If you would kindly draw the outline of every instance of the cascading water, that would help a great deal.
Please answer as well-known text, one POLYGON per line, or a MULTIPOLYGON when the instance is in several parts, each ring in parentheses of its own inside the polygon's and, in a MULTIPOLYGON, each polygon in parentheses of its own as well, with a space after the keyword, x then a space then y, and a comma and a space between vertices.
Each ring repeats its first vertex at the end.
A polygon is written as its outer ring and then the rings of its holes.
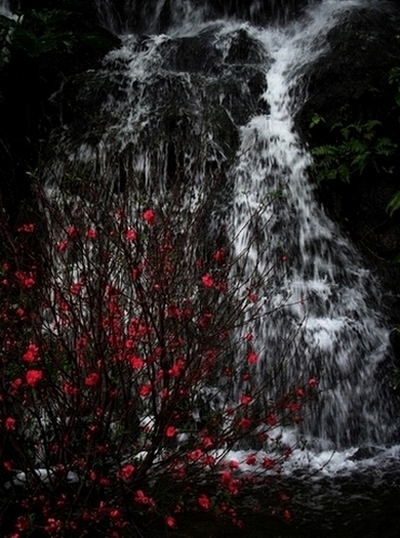
MULTIPOLYGON (((246 263, 240 270, 240 278, 257 288, 259 308, 271 313, 253 328, 259 342, 260 376, 273 375, 276 357, 286 353, 292 358, 279 378, 290 386, 301 374, 319 378, 323 391, 310 418, 303 427, 303 434, 320 440, 323 446, 349 446, 353 444, 384 444, 392 441, 395 433, 395 413, 385 383, 379 380, 378 368, 389 354, 387 332, 372 298, 379 295, 379 287, 363 265, 357 253, 317 204, 306 172, 312 161, 296 130, 295 117, 306 97, 304 78, 308 68, 325 51, 327 34, 349 13, 367 4, 373 8, 376 3, 365 0, 325 0, 314 4, 296 21, 262 27, 226 18, 211 21, 216 6, 180 1, 167 3, 160 0, 151 4, 147 24, 140 29, 148 35, 163 27, 167 33, 142 36, 136 34, 124 35, 122 48, 108 54, 102 69, 75 81, 77 108, 88 111, 86 116, 71 123, 53 134, 52 155, 45 172, 50 189, 59 184, 66 175, 86 174, 89 178, 107 178, 111 189, 123 189, 128 176, 136 176, 154 195, 166 189, 177 173, 191 175, 199 186, 216 170, 222 170, 226 178, 226 191, 217 197, 213 210, 215 217, 209 231, 224 226, 237 256, 246 250, 246 263), (161 25, 161 15, 168 7, 168 16, 161 25)), ((125 29, 116 20, 118 10, 110 1, 97 0, 96 8, 111 29, 125 29)), ((137 4, 126 1, 122 13, 133 12, 137 4)), ((255 18, 261 4, 254 2, 249 5, 255 18)))

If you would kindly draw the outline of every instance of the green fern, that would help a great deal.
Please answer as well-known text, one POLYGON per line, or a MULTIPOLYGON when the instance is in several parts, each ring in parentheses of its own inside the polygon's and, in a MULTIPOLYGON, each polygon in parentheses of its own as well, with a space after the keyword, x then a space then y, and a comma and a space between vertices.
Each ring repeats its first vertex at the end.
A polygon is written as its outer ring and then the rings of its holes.
MULTIPOLYGON (((380 156, 386 157, 392 155, 397 147, 389 138, 379 136, 378 128, 382 126, 380 121, 371 119, 365 122, 358 122, 344 126, 342 121, 335 123, 330 129, 338 143, 317 146, 311 149, 314 160, 314 172, 317 182, 325 180, 338 179, 348 183, 355 174, 361 174, 367 166, 372 166, 379 171, 379 166, 376 158, 380 156)), ((310 126, 313 127, 322 121, 318 114, 314 114, 310 126)), ((390 171, 390 167, 384 169, 390 171)))
POLYGON ((399 209, 400 209, 400 191, 397 191, 392 197, 386 207, 386 209, 390 216, 392 216, 395 211, 399 209))

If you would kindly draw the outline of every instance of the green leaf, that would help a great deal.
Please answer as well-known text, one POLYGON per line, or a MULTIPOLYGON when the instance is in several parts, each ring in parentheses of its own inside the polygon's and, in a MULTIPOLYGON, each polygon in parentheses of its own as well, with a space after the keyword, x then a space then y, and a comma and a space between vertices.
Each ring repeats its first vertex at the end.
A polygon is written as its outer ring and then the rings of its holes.
POLYGON ((400 209, 400 191, 397 191, 392 197, 386 207, 386 210, 389 214, 391 217, 395 211, 399 209, 400 209))

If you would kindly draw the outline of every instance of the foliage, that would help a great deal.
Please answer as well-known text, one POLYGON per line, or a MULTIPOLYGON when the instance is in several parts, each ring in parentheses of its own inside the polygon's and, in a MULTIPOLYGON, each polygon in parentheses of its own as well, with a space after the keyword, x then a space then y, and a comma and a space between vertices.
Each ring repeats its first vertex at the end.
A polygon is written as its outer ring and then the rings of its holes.
MULTIPOLYGON (((99 28, 92 27, 77 19, 78 14, 62 9, 45 9, 39 10, 29 9, 12 19, 5 16, 0 16, 1 60, 3 66, 16 55, 22 55, 28 58, 34 58, 51 59, 53 64, 57 58, 65 60, 66 55, 87 54, 91 51, 102 54, 109 50, 111 44, 115 44, 117 40, 112 40, 110 35, 99 28)), ((59 64, 58 69, 63 70, 63 66, 59 64)))
POLYGON ((389 212, 390 216, 392 216, 394 212, 400 208, 400 191, 397 191, 392 197, 387 205, 387 211, 389 212))
MULTIPOLYGON (((354 175, 360 174, 368 167, 373 167, 378 171, 383 168, 380 158, 392 155, 397 147, 388 137, 380 135, 379 130, 381 123, 375 119, 346 125, 340 121, 331 127, 332 138, 336 142, 313 147, 312 152, 314 159, 314 171, 317 182, 338 179, 348 183, 354 175)), ((325 120, 316 113, 309 124, 311 129, 325 120)))
MULTIPOLYGON (((175 527, 182 512, 207 512, 240 525, 240 494, 266 484, 271 495, 264 500, 285 518, 290 518, 288 507, 271 498, 273 484, 294 447, 284 443, 279 434, 282 426, 303 421, 302 408, 315 392, 318 380, 300 379, 296 386, 281 388, 279 378, 259 375, 264 350, 252 330, 253 321, 269 316, 256 295, 260 280, 238 278, 248 255, 247 251, 233 259, 227 239, 216 241, 205 234, 210 200, 220 187, 220 175, 198 190, 195 180, 177 180, 170 192, 150 193, 134 184, 128 195, 110 193, 110 187, 98 180, 95 194, 83 179, 75 185, 73 197, 64 186, 46 191, 36 185, 37 199, 44 219, 19 223, 15 233, 2 213, 1 231, 9 250, 2 263, 0 324, 4 338, 1 350, 2 371, 0 381, 0 455, 1 535, 14 538, 30 535, 73 538, 84 536, 140 536, 139 527, 160 516, 168 529, 175 527), (244 445, 263 447, 259 452, 252 450, 239 460, 228 453, 244 445)), ((291 353, 277 358, 276 370, 284 372, 291 353)), ((262 282, 274 277, 270 267, 262 282)))
MULTIPOLYGON (((51 99, 65 82, 78 73, 95 66, 111 48, 118 46, 120 40, 104 29, 97 26, 94 21, 87 17, 84 2, 59 1, 54 9, 54 3, 30 3, 12 17, 0 16, 0 115, 2 119, 0 126, 0 167, 2 175, 0 186, 4 205, 8 213, 14 217, 19 213, 21 201, 30 197, 30 182, 26 174, 27 170, 35 168, 43 146, 43 141, 47 140, 50 130, 59 123, 61 118, 58 112, 54 114, 54 104, 51 99)), ((62 111, 67 115, 69 110, 64 102, 62 111)))

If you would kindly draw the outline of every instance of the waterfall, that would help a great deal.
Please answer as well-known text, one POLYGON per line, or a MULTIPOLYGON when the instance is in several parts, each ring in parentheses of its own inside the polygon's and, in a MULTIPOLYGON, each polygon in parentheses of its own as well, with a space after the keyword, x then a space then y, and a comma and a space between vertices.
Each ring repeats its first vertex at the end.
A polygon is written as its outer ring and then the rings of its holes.
POLYGON ((8 0, 1 0, 0 5, 0 15, 4 15, 6 16, 10 15, 10 8, 8 0))
POLYGON ((103 24, 116 31, 124 32, 122 47, 108 54, 102 68, 72 82, 78 110, 85 110, 85 116, 77 114, 52 135, 48 163, 43 173, 50 191, 58 188, 66 177, 83 175, 95 183, 106 178, 111 190, 123 189, 127 177, 136 176, 156 197, 166 189, 179 170, 194 178, 198 187, 216 170, 222 170, 226 179, 225 191, 217 194, 208 234, 223 226, 237 258, 246 250, 246 262, 239 266, 237 277, 257 292, 257 307, 263 315, 253 323, 260 358, 259 375, 274 377, 275 359, 285 353, 290 359, 280 377, 283 384, 295 384, 300 375, 319 379, 322 394, 314 404, 312 416, 302 427, 302 434, 319 440, 320 446, 349 446, 353 444, 389 443, 395 432, 395 414, 386 383, 380 379, 379 368, 390 355, 386 324, 374 300, 380 293, 379 284, 364 266, 359 254, 318 204, 307 173, 312 160, 296 128, 295 117, 307 98, 306 71, 328 48, 327 34, 353 11, 377 3, 360 0, 324 0, 312 3, 298 18, 272 16, 268 25, 256 25, 264 4, 252 1, 236 19, 216 4, 178 0, 151 2, 142 9, 133 0, 122 3, 97 0, 96 9, 103 24), (130 24, 139 9, 141 24, 130 24))
POLYGON ((268 23, 272 20, 280 22, 286 21, 302 12, 307 4, 307 0, 254 0, 250 1, 244 0, 225 1, 217 0, 150 0, 145 3, 135 0, 114 1, 110 0, 95 0, 94 4, 99 22, 106 27, 115 32, 128 33, 133 30, 148 34, 181 27, 183 23, 191 23, 227 17, 251 21, 256 24, 268 23))

